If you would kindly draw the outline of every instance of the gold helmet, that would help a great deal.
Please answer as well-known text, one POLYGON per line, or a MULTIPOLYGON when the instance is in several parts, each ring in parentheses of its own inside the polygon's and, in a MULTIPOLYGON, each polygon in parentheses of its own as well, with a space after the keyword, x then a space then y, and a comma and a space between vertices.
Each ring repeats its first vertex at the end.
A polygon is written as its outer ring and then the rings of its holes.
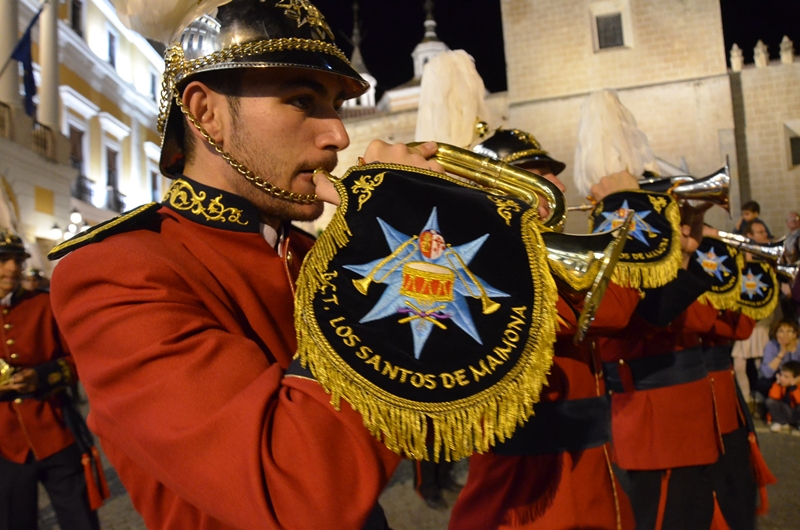
MULTIPOLYGON (((173 176, 181 172, 185 162, 183 112, 198 129, 199 125, 181 102, 182 88, 199 73, 244 68, 290 67, 331 73, 341 76, 346 82, 345 99, 356 97, 367 91, 369 84, 353 69, 344 53, 334 44, 334 35, 321 12, 309 0, 232 0, 228 2, 202 2, 201 8, 193 9, 194 1, 185 8, 188 14, 198 15, 171 36, 165 55, 165 67, 158 124, 162 139, 160 167, 165 176, 173 176)), ((203 134, 228 162, 257 187, 277 197, 292 200, 292 195, 263 181, 238 162, 228 158, 208 136, 203 134)), ((122 18, 129 22, 131 17, 118 5, 122 18)), ((146 14, 138 13, 136 23, 148 18, 146 14)), ((312 202, 308 199, 295 202, 312 202)), ((132 27, 139 30, 135 22, 132 27)))

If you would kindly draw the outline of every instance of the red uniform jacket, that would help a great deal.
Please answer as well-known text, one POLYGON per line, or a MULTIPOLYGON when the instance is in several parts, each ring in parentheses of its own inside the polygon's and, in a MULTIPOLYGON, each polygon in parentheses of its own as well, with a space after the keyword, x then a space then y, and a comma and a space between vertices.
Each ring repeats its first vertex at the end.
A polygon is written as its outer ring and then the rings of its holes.
MULTIPOLYGON (((471 455, 468 481, 453 509, 449 527, 453 530, 486 530, 498 528, 538 528, 550 530, 581 528, 613 529, 634 527, 633 514, 627 497, 611 472, 607 444, 578 451, 524 456, 507 456, 491 454, 471 455)), ((542 403, 600 397, 605 393, 600 361, 595 351, 595 336, 624 328, 639 300, 637 291, 610 284, 586 340, 578 347, 572 341, 577 325, 574 312, 563 298, 559 298, 557 307, 561 322, 557 335, 554 362, 542 395, 542 403)))
MULTIPOLYGON (((720 441, 715 425, 712 388, 709 378, 704 379, 647 390, 616 392, 612 394, 612 431, 614 460, 623 470, 655 470, 694 465, 710 464, 717 461, 720 441)), ((600 351, 605 361, 622 365, 630 360, 680 351, 700 345, 699 334, 709 332, 717 318, 717 309, 696 301, 666 327, 655 327, 636 314, 623 331, 613 336, 600 338, 600 351)))
MULTIPOLYGON (((12 298, 11 306, 2 308, 0 319, 0 339, 2 343, 2 357, 8 364, 17 368, 33 368, 52 363, 48 380, 40 376, 40 387, 51 386, 62 386, 73 381, 75 372, 72 360, 62 342, 51 308, 49 294, 44 292, 28 292, 20 289, 12 298), (61 363, 52 362, 60 359, 61 363)), ((38 461, 50 456, 74 443, 74 438, 64 423, 58 395, 43 399, 26 398, 0 402, 0 455, 8 460, 21 464, 25 462, 30 451, 38 461)))
MULTIPOLYGON (((735 376, 732 365, 728 369, 722 370, 709 371, 709 378, 712 384, 716 416, 721 434, 728 434, 745 425, 744 415, 736 391, 735 376)), ((700 336, 704 347, 726 346, 736 340, 746 340, 751 334, 755 325, 755 320, 740 313, 731 311, 725 311, 719 315, 710 332, 700 336)))
POLYGON ((179 206, 147 213, 139 228, 78 249, 58 263, 52 283, 54 311, 80 368, 91 407, 89 422, 149 528, 223 529, 360 529, 400 459, 365 430, 361 417, 343 402, 339 413, 330 405, 330 398, 315 380, 283 376, 297 347, 293 322, 293 281, 312 240, 297 233, 284 242, 283 259, 261 236, 256 208, 242 198, 194 183, 195 198, 202 189, 208 197, 197 205, 174 201, 179 206))

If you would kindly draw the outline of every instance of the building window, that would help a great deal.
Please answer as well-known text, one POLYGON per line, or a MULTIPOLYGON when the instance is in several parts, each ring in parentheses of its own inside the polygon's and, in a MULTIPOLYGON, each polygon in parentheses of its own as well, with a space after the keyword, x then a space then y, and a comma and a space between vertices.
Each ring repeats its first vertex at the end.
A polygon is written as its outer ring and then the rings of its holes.
POLYGON ((624 46, 623 30, 622 25, 622 17, 620 13, 605 15, 596 17, 597 32, 598 40, 598 48, 603 49, 624 46))
POLYGON ((108 31, 108 61, 112 67, 116 68, 117 62, 117 55, 118 39, 116 33, 112 31, 108 31))
POLYGON ((800 136, 790 137, 791 158, 791 162, 792 166, 800 165, 800 136))
POLYGON ((78 170, 80 175, 84 175, 84 158, 83 154, 84 138, 84 131, 83 131, 71 125, 69 127, 70 155, 70 159, 72 167, 78 170))
POLYGON ((70 7, 70 26, 78 35, 83 36, 83 0, 71 0, 70 7))
POLYGON ((588 5, 594 48, 595 52, 603 50, 610 50, 633 47, 633 31, 630 7, 630 0, 602 0, 588 5))
POLYGON ((151 70, 150 73, 150 95, 154 101, 158 101, 158 76, 155 72, 151 70))
POLYGON ((114 148, 106 147, 107 175, 107 187, 114 190, 118 189, 118 159, 119 153, 114 148))

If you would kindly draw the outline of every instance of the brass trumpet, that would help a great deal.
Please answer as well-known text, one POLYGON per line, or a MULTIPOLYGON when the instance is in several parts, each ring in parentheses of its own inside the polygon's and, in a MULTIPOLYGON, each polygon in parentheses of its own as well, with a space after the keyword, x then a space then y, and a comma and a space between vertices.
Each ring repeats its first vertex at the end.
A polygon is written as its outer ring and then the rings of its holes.
MULTIPOLYGON (((558 230, 562 228, 566 220, 566 207, 564 195, 556 185, 537 174, 490 157, 478 154, 470 150, 438 142, 438 149, 433 158, 447 171, 488 189, 496 190, 523 200, 536 209, 542 196, 548 203, 549 211, 548 217, 542 220, 542 224, 548 228, 558 230)), ((407 144, 411 147, 422 144, 421 142, 407 144)))
POLYGON ((793 286, 800 271, 800 261, 793 264, 778 264, 776 267, 776 275, 779 281, 793 286))
POLYGON ((784 255, 784 243, 785 237, 770 243, 762 244, 758 243, 747 237, 722 231, 718 231, 718 238, 729 245, 769 261, 774 265, 781 263, 784 255))
MULTIPOLYGON (((691 176, 685 175, 639 180, 640 189, 648 191, 669 193, 672 197, 679 201, 696 200, 718 205, 730 213, 729 195, 731 178, 728 157, 726 157, 725 165, 718 170, 702 178, 695 179, 691 176)), ((577 206, 569 207, 567 211, 584 211, 594 209, 594 204, 586 204, 577 206)))

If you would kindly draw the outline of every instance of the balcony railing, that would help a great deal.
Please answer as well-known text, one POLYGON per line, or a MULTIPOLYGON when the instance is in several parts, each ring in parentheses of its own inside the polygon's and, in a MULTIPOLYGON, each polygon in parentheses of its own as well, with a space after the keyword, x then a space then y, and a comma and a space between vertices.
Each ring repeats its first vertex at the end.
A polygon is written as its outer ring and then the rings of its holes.
POLYGON ((85 176, 79 173, 78 177, 73 182, 71 186, 71 195, 77 199, 91 204, 93 195, 92 182, 85 176))
POLYGON ((34 122, 33 135, 33 150, 39 154, 50 160, 55 160, 55 139, 52 131, 49 127, 38 122, 34 122))
POLYGON ((120 213, 124 211, 125 207, 125 195, 120 192, 115 188, 111 186, 107 186, 106 204, 106 208, 113 211, 120 213))

